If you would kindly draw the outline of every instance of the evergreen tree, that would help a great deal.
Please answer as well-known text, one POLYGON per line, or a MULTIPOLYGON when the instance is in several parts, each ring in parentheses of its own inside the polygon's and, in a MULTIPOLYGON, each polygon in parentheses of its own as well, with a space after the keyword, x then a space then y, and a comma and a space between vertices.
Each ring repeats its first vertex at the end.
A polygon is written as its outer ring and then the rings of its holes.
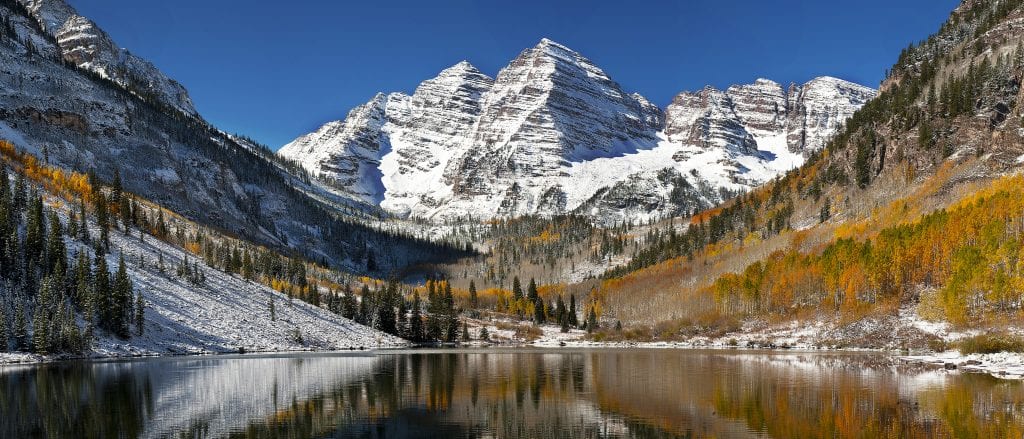
POLYGON ((47 278, 41 283, 38 298, 33 316, 32 344, 34 352, 41 354, 46 354, 50 353, 51 342, 50 337, 50 307, 53 306, 54 296, 54 286, 51 278, 47 278))
POLYGON ((310 293, 308 299, 309 303, 316 307, 320 307, 321 303, 321 295, 318 286, 312 285, 310 288, 310 293))
POLYGON ((532 302, 537 302, 539 296, 538 293, 538 288, 534 278, 531 278, 530 282, 528 286, 528 299, 532 302))
POLYGON ((356 318, 358 310, 358 302, 352 290, 349 286, 346 286, 342 300, 342 316, 348 319, 354 320, 356 318))
POLYGON ((540 324, 544 324, 546 321, 545 309, 545 305, 544 301, 537 297, 534 301, 534 319, 535 323, 540 324))
POLYGON ((598 329, 598 325, 599 325, 595 309, 591 307, 588 317, 587 324, 587 331, 591 333, 598 329))
POLYGON ((113 331, 114 317, 112 313, 113 306, 112 295, 108 270, 105 257, 97 253, 97 257, 94 260, 94 264, 92 294, 92 302, 97 314, 97 326, 108 331, 113 331))
POLYGON ((396 320, 395 313, 393 305, 396 285, 392 281, 378 297, 377 312, 377 329, 388 334, 397 335, 396 320))
POLYGON ((21 213, 26 206, 28 201, 27 194, 27 186, 24 173, 18 172, 16 177, 15 184, 12 196, 13 206, 13 210, 15 214, 21 213))
POLYGON ((46 271, 49 273, 60 273, 61 278, 67 271, 67 252, 63 236, 62 225, 56 213, 50 211, 49 218, 50 225, 47 238, 47 258, 46 271))
POLYGON ((107 205, 107 201, 102 191, 97 189, 94 194, 95 204, 95 213, 97 225, 100 231, 100 241, 103 253, 109 252, 109 233, 110 225, 107 205))
POLYGON ((134 308, 132 303, 134 298, 132 283, 127 273, 123 255, 122 253, 119 258, 119 262, 114 284, 113 289, 114 296, 112 302, 113 309, 111 310, 112 322, 112 332, 122 338, 130 338, 129 323, 134 317, 134 308))
POLYGON ((574 294, 570 294, 569 317, 569 324, 574 327, 577 327, 579 324, 577 314, 577 309, 576 300, 574 294))
POLYGON ((242 261, 242 272, 243 276, 246 280, 253 281, 255 278, 255 268, 253 265, 253 261, 250 254, 247 250, 244 254, 244 257, 242 261))
POLYGON ((469 286, 469 295, 471 307, 474 309, 478 308, 478 293, 474 281, 471 280, 469 286))
POLYGON ((272 321, 276 321, 276 309, 275 298, 274 294, 270 294, 270 299, 269 297, 268 305, 270 316, 272 321))
POLYGON ((468 324, 465 322, 463 322, 461 334, 461 341, 466 342, 470 341, 470 337, 468 328, 468 324))
POLYGON ((86 209, 84 200, 79 199, 79 211, 78 218, 80 222, 78 229, 81 236, 81 240, 88 246, 91 242, 91 237, 88 229, 87 222, 87 218, 86 209))
POLYGON ((568 311, 566 308, 565 303, 561 295, 559 295, 556 302, 554 314, 554 318, 561 324, 568 325, 569 320, 568 311))
POLYGON ((357 315, 356 321, 361 324, 369 326, 372 322, 372 319, 370 306, 372 298, 372 294, 367 285, 364 285, 361 292, 361 297, 359 303, 359 309, 357 315))
POLYGON ((27 318, 23 303, 19 302, 16 311, 13 334, 15 349, 21 351, 25 351, 28 349, 27 318))
POLYGON ((407 305, 404 297, 398 296, 398 309, 396 323, 396 327, 397 335, 404 338, 409 338, 410 331, 407 305))
MULTIPOLYGON (((9 344, 9 338, 7 320, 6 312, 4 310, 3 306, 0 306, 0 352, 7 352, 9 344)), ((0 171, 4 171, 1 168, 0 171)))
POLYGON ((513 284, 512 289, 513 298, 516 302, 523 297, 523 293, 520 282, 518 276, 513 278, 513 284))
POLYGON ((419 292, 414 292, 413 302, 410 319, 410 325, 409 338, 411 341, 418 342, 423 340, 424 336, 423 319, 421 309, 421 301, 419 292))
POLYGON ((485 327, 481 327, 479 337, 480 340, 485 342, 490 341, 489 333, 488 332, 487 327, 483 326, 485 327))
POLYGON ((24 254, 25 260, 31 267, 41 265, 44 254, 44 240, 46 232, 44 222, 42 197, 33 197, 30 208, 28 210, 26 218, 24 249, 24 254))
POLYGON ((144 298, 141 292, 136 295, 135 306, 135 312, 134 321, 136 328, 136 336, 142 336, 144 332, 145 314, 145 303, 144 298))

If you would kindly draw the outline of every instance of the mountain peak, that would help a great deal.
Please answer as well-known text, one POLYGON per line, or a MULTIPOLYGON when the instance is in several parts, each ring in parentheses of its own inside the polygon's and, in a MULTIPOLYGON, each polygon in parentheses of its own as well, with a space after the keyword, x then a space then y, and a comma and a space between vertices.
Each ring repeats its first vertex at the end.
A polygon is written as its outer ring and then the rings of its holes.
POLYGON ((454 65, 442 71, 442 75, 447 74, 445 73, 451 74, 476 73, 481 72, 476 67, 466 60, 462 60, 454 65))
POLYGON ((579 53, 564 45, 547 38, 542 38, 538 44, 531 49, 527 51, 535 54, 539 53, 553 56, 557 58, 564 58, 569 60, 573 60, 582 56, 579 53))

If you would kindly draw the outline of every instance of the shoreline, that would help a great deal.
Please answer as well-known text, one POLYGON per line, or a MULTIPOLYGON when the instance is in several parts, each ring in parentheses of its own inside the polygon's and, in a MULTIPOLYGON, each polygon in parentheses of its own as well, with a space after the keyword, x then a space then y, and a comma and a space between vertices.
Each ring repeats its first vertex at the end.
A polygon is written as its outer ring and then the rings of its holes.
POLYGON ((127 361, 164 358, 211 357, 282 356, 318 354, 329 355, 376 355, 383 352, 399 350, 439 350, 493 349, 524 350, 533 349, 549 351, 591 349, 596 350, 607 349, 644 350, 665 349, 687 351, 757 352, 768 354, 781 354, 872 353, 884 356, 902 364, 922 366, 954 372, 986 374, 999 379, 1014 380, 1024 380, 1024 353, 1003 352, 990 354, 977 354, 963 355, 955 351, 907 353, 883 349, 862 347, 845 347, 839 348, 807 346, 781 347, 747 346, 736 346, 683 342, 602 342, 577 340, 555 342, 547 341, 520 343, 483 343, 478 341, 461 344, 386 346, 323 350, 319 349, 275 350, 248 350, 213 352, 153 353, 75 356, 54 356, 50 357, 27 353, 0 353, 0 370, 21 366, 32 367, 69 362, 86 362, 127 361))

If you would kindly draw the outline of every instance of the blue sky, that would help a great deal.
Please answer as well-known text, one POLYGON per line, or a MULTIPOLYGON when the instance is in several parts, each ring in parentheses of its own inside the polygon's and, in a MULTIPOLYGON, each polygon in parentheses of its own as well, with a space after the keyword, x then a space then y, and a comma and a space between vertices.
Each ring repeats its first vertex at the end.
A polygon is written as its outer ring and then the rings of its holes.
POLYGON ((350 108, 367 101, 378 91, 413 91, 418 83, 465 58, 492 77, 522 50, 547 37, 571 47, 594 61, 628 91, 637 91, 663 107, 680 91, 700 89, 707 84, 723 87, 764 77, 784 83, 805 81, 821 75, 830 75, 876 87, 903 47, 936 31, 959 0, 859 0, 855 2, 792 0, 588 1, 566 0, 339 1, 203 0, 149 1, 127 0, 69 0, 80 12, 98 22, 120 44, 151 61, 187 87, 201 114, 222 129, 249 135, 275 149, 327 121, 342 118, 350 108))

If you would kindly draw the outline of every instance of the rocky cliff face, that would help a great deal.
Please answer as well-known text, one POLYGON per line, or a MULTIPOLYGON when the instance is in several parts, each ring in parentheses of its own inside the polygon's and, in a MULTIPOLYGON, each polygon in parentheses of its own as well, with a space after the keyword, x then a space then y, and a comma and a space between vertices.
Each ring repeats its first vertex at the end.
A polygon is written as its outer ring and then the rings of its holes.
POLYGON ((305 167, 356 198, 403 217, 442 219, 465 217, 485 218, 530 214, 549 215, 578 212, 609 222, 629 218, 638 219, 683 214, 715 203, 737 191, 751 188, 803 163, 804 154, 822 147, 843 121, 875 95, 874 90, 834 78, 820 78, 788 89, 768 79, 722 91, 710 88, 677 96, 664 112, 638 94, 630 94, 587 58, 546 38, 535 47, 525 50, 492 80, 464 61, 421 85, 412 96, 390 95, 383 106, 380 96, 349 114, 345 120, 332 123, 285 146, 279 154, 301 162, 305 167), (383 108, 372 117, 362 116, 366 107, 383 108))
MULTIPOLYGON (((342 208, 329 195, 293 176, 267 152, 245 140, 226 135, 191 113, 188 99, 163 101, 141 93, 138 88, 117 80, 115 72, 134 72, 137 84, 173 84, 157 71, 142 73, 153 66, 131 57, 119 58, 105 32, 91 26, 88 35, 69 40, 66 33, 49 34, 58 22, 61 27, 90 22, 74 15, 71 8, 56 1, 19 3, 15 0, 0 0, 0 15, 6 25, 0 27, 0 139, 9 140, 21 149, 47 159, 53 165, 81 172, 95 172, 99 178, 109 182, 118 171, 125 187, 179 214, 259 244, 289 252, 299 252, 312 260, 324 260, 354 271, 365 271, 371 254, 375 265, 385 270, 452 254, 451 249, 399 236, 385 234, 340 218, 342 208)), ((373 118, 383 121, 383 112, 369 106, 353 111, 348 124, 327 126, 315 141, 343 138, 348 149, 331 160, 335 169, 359 176, 343 183, 380 181, 379 175, 358 175, 365 161, 380 156, 379 129, 373 118)), ((375 100, 374 104, 387 105, 387 97, 375 100)))
POLYGON ((114 81, 138 95, 152 99, 190 115, 197 114, 189 95, 183 86, 165 75, 151 63, 119 47, 106 32, 101 29, 91 20, 78 14, 76 10, 62 0, 18 0, 31 12, 43 27, 43 30, 55 38, 65 61, 114 81))

